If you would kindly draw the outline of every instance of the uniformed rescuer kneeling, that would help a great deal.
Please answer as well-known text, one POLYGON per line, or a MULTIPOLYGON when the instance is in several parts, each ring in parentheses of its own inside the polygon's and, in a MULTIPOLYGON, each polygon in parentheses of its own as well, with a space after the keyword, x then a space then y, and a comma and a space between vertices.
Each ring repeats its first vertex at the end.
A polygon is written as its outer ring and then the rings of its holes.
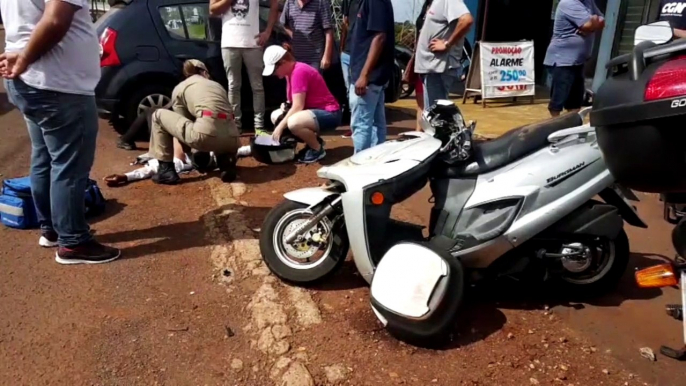
POLYGON ((230 182, 236 178, 236 153, 239 146, 239 136, 225 89, 218 83, 210 79, 209 73, 205 65, 200 60, 190 59, 183 64, 183 72, 186 79, 174 88, 170 102, 172 110, 159 109, 152 114, 150 148, 151 155, 159 161, 158 173, 151 178, 157 184, 176 184, 180 179, 175 169, 173 158, 174 151, 173 138, 177 138, 181 144, 201 152, 214 152, 217 158, 217 163, 221 172, 221 177, 224 182, 230 182))

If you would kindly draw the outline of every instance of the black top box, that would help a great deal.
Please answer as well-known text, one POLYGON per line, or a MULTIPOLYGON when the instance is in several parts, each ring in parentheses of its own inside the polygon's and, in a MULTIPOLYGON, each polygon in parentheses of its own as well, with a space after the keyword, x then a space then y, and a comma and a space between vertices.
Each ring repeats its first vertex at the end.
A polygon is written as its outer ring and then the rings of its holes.
POLYGON ((686 39, 659 46, 651 42, 643 42, 637 45, 631 53, 612 59, 607 66, 611 74, 595 95, 590 121, 597 131, 598 142, 608 168, 620 184, 635 190, 647 192, 686 192, 686 39))

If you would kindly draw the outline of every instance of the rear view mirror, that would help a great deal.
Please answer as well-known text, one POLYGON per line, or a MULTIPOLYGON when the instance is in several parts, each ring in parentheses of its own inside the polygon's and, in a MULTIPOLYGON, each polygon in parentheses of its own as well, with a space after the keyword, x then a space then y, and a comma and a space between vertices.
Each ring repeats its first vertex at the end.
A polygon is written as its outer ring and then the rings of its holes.
POLYGON ((661 21, 640 26, 635 31, 634 47, 635 46, 645 41, 649 41, 659 45, 669 42, 673 37, 673 31, 668 21, 661 21))

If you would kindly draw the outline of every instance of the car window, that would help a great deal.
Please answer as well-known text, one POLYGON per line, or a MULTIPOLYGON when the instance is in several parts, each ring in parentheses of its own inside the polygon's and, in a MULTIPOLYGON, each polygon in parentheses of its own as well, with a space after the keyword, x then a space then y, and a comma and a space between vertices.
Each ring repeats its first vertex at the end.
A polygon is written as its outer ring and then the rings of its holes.
POLYGON ((184 38, 186 37, 180 12, 179 8, 175 6, 170 6, 166 7, 162 7, 159 9, 161 17, 165 27, 172 37, 179 38, 184 38))
POLYGON ((160 15, 165 26, 171 37, 179 39, 207 40, 208 6, 206 2, 201 4, 193 4, 177 6, 168 6, 159 8, 160 15))
POLYGON ((188 38, 195 40, 207 40, 208 4, 202 4, 186 5, 181 7, 182 12, 188 31, 188 38))

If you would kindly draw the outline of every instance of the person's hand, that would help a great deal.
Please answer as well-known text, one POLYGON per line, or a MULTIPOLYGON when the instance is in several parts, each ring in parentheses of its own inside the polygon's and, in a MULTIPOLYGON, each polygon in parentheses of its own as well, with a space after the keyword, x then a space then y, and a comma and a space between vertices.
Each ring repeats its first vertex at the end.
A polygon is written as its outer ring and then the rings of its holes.
POLYGON ((430 51, 435 52, 442 52, 447 51, 448 47, 445 41, 440 39, 432 39, 430 42, 429 47, 430 51))
POLYGON ((325 55, 324 56, 321 61, 320 66, 321 69, 324 70, 328 69, 330 66, 331 62, 329 58, 325 55))
POLYGON ((5 78, 10 79, 14 79, 18 77, 26 71, 28 67, 28 63, 27 62, 21 53, 11 53, 5 52, 0 55, 0 75, 5 78))
POLYGON ((272 139, 277 142, 280 142, 280 139, 282 135, 284 129, 283 126, 279 125, 279 127, 275 128, 274 132, 272 134, 272 139))
POLYGON ((262 47, 264 47, 264 46, 268 40, 271 34, 267 31, 264 31, 254 37, 257 39, 257 44, 262 47))
POLYGON ((355 92, 358 96, 362 96, 366 94, 368 84, 368 80, 366 76, 361 74, 355 84, 355 92))

